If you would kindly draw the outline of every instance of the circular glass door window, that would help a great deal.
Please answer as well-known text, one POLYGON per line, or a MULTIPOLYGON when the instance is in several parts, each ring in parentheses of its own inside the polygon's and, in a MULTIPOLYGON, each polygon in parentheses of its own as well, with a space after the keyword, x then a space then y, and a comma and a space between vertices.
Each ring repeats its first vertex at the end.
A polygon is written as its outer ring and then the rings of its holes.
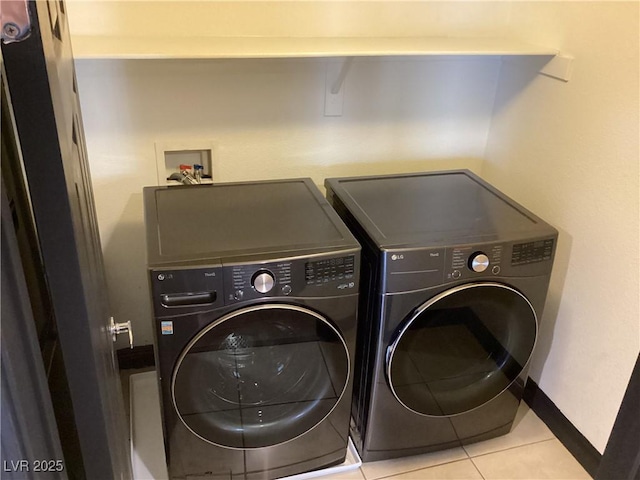
POLYGON ((537 337, 537 317, 529 301, 517 290, 498 283, 475 283, 457 287, 439 294, 419 307, 402 326, 387 351, 386 366, 387 380, 395 397, 407 408, 417 413, 430 416, 449 416, 463 413, 483 405, 507 389, 522 371, 530 359, 537 337))
POLYGON ((327 417, 342 397, 349 377, 350 363, 347 347, 341 335, 330 322, 315 312, 298 306, 269 304, 246 308, 231 313, 214 322, 194 337, 179 357, 173 374, 172 387, 174 406, 181 420, 191 432, 207 442, 231 448, 246 449, 277 445, 302 435, 327 417))

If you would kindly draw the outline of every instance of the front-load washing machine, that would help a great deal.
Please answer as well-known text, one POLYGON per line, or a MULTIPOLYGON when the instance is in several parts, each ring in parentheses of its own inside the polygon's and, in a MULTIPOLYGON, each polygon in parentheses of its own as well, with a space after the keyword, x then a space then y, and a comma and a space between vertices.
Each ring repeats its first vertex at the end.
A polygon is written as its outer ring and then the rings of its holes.
POLYGON ((194 186, 149 187, 144 189, 149 270, 156 339, 156 365, 159 378, 166 452, 170 475, 174 479, 269 479, 309 471, 344 462, 348 441, 361 247, 310 179, 291 180, 194 186))
POLYGON ((520 402, 548 288, 557 238, 557 230, 467 170, 419 174, 333 179, 326 180, 328 198, 362 245, 361 295, 352 414, 352 437, 364 462, 445 449, 509 433, 520 402))

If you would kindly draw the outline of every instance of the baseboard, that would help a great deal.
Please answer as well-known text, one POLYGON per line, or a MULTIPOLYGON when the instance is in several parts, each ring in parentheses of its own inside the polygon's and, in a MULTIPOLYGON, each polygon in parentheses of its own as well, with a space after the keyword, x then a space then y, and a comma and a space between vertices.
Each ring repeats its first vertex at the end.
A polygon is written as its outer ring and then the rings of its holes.
POLYGON ((591 444, 573 425, 539 387, 534 381, 529 378, 524 391, 523 399, 536 414, 549 428, 559 440, 569 451, 590 475, 595 478, 602 456, 591 444))
POLYGON ((124 348, 117 350, 117 354, 119 369, 122 370, 146 368, 155 366, 154 349, 153 345, 142 345, 140 346, 135 346, 133 349, 129 348, 124 348))

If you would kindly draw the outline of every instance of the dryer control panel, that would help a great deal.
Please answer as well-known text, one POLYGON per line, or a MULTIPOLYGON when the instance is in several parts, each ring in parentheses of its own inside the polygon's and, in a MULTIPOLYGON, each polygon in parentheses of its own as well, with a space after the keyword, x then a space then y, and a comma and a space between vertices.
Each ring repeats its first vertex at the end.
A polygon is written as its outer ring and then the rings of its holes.
POLYGON ((447 268, 446 277, 447 280, 455 280, 472 277, 478 274, 490 274, 497 275, 501 273, 502 269, 502 263, 506 246, 503 244, 484 244, 480 245, 473 245, 459 246, 448 249, 446 263, 447 268))
POLYGON ((511 265, 515 266, 541 262, 552 258, 554 243, 554 239, 545 239, 532 242, 514 244, 512 250, 511 261, 511 265))
POLYGON ((555 248, 555 238, 545 238, 537 240, 524 242, 462 245, 448 248, 446 253, 445 268, 445 281, 452 281, 470 279, 480 276, 528 276, 546 273, 550 270, 555 248))
POLYGON ((405 248, 387 251, 384 255, 384 272, 382 290, 386 293, 395 293, 427 288, 448 283, 474 280, 481 277, 485 279, 514 276, 536 276, 550 273, 555 249, 555 238, 546 237, 532 240, 509 242, 488 242, 457 245, 448 247, 422 248, 405 248))

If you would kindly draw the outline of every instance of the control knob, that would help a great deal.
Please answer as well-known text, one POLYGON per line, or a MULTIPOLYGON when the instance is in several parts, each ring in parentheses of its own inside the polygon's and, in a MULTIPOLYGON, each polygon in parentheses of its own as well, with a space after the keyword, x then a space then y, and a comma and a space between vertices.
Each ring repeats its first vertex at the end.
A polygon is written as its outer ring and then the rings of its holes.
POLYGON ((488 268, 489 264, 489 259, 485 253, 481 252, 475 252, 469 259, 469 268, 475 272, 479 273, 484 272, 488 268))
POLYGON ((257 272, 256 272, 252 278, 251 283, 254 289, 260 293, 265 294, 271 291, 275 283, 274 275, 268 271, 262 270, 257 272))

